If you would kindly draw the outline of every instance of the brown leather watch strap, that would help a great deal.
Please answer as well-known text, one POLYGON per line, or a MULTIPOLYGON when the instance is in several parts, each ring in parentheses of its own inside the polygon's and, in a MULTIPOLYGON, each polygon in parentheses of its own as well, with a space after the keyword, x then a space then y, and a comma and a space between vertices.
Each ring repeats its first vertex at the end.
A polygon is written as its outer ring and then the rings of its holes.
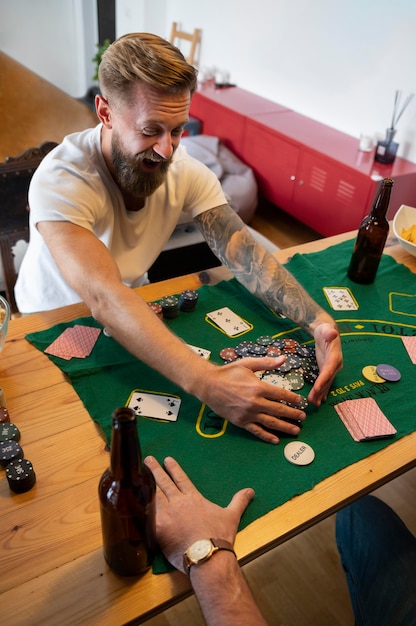
POLYGON ((226 550, 232 552, 237 559, 237 557, 233 547, 231 543, 223 539, 213 538, 208 539, 210 540, 200 540, 203 541, 208 541, 212 544, 212 548, 209 554, 196 561, 189 556, 188 552, 191 551, 195 544, 198 544, 198 541, 193 543, 184 554, 183 559, 185 572, 186 570, 189 576, 190 570, 193 565, 198 565, 203 563, 209 560, 214 554, 220 550, 226 550))

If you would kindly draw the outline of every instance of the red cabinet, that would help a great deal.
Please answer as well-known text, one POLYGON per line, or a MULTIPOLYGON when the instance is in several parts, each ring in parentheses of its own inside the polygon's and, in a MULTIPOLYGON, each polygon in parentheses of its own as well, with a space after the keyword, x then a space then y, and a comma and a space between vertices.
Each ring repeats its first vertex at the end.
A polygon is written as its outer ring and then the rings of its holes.
POLYGON ((317 231, 327 236, 357 228, 366 211, 369 195, 372 191, 373 183, 366 177, 346 168, 340 168, 337 163, 308 151, 303 150, 297 172, 290 212, 293 216, 317 231))
POLYGON ((254 171, 258 183, 260 194, 281 208, 289 207, 292 203, 301 150, 299 146, 292 142, 287 141, 285 137, 269 128, 250 119, 247 119, 245 129, 242 153, 241 157, 254 171))
POLYGON ((216 89, 212 87, 205 87, 193 95, 190 114, 202 121, 204 134, 220 137, 226 146, 232 150, 236 155, 242 158, 242 152, 245 122, 247 118, 252 115, 272 112, 277 113, 289 110, 271 101, 236 87, 230 88, 216 89))
POLYGON ((258 178, 260 190, 269 200, 315 230, 327 236, 356 228, 365 214, 376 184, 367 173, 367 169, 372 167, 373 155, 359 152, 357 140, 297 113, 290 111, 277 116, 273 114, 256 115, 246 120, 243 157, 255 171, 258 178), (264 173, 267 177, 267 183, 263 178, 264 173))
POLYGON ((416 206, 416 165, 398 157, 392 165, 383 165, 374 162, 374 152, 365 153, 358 150, 358 139, 336 130, 291 110, 237 88, 218 89, 211 88, 195 93, 190 113, 202 121, 204 134, 216 135, 254 170, 261 194, 270 201, 322 234, 326 236, 357 228, 362 218, 371 206, 381 178, 390 177, 395 180, 388 215, 391 219, 402 203, 416 206))

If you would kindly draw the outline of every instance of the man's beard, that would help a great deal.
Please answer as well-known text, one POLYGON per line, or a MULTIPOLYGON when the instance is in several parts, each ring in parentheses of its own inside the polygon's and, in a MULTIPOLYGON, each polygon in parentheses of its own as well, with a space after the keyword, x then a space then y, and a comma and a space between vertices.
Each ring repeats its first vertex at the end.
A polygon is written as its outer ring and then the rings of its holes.
POLYGON ((117 180, 122 190, 136 198, 142 198, 151 195, 165 181, 167 172, 172 159, 161 159, 152 149, 139 153, 132 157, 123 152, 119 138, 113 134, 112 141, 112 162, 115 169, 117 180), (146 160, 160 163, 155 171, 147 171, 143 169, 141 165, 146 160))

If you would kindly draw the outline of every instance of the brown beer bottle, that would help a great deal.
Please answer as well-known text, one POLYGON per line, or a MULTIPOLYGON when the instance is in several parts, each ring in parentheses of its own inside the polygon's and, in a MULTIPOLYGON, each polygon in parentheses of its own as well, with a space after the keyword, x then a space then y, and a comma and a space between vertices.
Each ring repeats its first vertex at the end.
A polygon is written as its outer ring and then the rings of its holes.
POLYGON ((373 282, 375 278, 389 231, 389 224, 386 216, 390 199, 391 191, 394 181, 388 178, 384 178, 381 182, 379 190, 370 213, 363 219, 359 227, 348 271, 348 277, 357 283, 368 284, 373 282))
POLYGON ((154 536, 155 483, 151 473, 142 462, 135 412, 126 406, 115 410, 112 417, 112 430, 110 460, 110 466, 101 477, 99 484, 99 494, 104 556, 107 563, 117 574, 125 576, 142 574, 151 565, 154 536))

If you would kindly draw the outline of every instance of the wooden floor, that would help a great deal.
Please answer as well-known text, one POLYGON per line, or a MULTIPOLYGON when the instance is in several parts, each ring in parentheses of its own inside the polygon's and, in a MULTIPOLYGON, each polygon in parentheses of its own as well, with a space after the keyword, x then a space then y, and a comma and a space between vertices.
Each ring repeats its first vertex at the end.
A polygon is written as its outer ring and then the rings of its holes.
MULTIPOLYGON (((344 575, 340 563, 334 535, 335 515, 322 522, 245 566, 243 570, 251 589, 267 621, 270 626, 353 626, 354 621, 344 575)), ((314 240, 320 237, 317 233, 302 225, 274 207, 261 205, 251 226, 282 248, 314 240)), ((394 508, 412 532, 416 533, 416 468, 374 492, 394 508)), ((195 598, 191 597, 147 622, 147 626, 201 626, 205 625, 195 598)))
POLYGON ((269 203, 261 201, 253 219, 250 223, 250 226, 262 234, 278 247, 282 249, 322 238, 320 234, 296 220, 288 214, 269 203))

